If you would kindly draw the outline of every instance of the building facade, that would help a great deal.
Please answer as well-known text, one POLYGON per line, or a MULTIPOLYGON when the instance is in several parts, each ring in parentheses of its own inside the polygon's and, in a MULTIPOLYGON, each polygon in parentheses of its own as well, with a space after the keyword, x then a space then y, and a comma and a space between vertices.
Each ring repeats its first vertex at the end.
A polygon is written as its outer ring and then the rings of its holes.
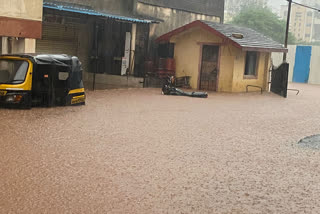
POLYGON ((42 0, 12 0, 8 1, 4 0, 0 0, 0 53, 5 54, 9 53, 24 52, 28 52, 32 53, 35 52, 35 39, 40 39, 42 34, 42 0))
MULTIPOLYGON (((65 2, 67 1, 44 1, 43 8, 43 32, 42 39, 36 41, 36 52, 39 53, 65 54, 78 56, 82 63, 84 80, 89 89, 93 81, 98 85, 108 84, 107 88, 114 87, 125 87, 133 81, 127 81, 129 77, 121 78, 128 75, 135 76, 139 76, 140 66, 135 67, 141 57, 145 55, 148 43, 148 39, 149 25, 154 21, 139 17, 135 17, 119 10, 120 7, 115 7, 110 13, 100 5, 84 3, 77 1, 65 2), (101 6, 100 10, 94 9, 101 6)), ((133 86, 139 85, 141 79, 129 78, 135 80, 133 86)))
MULTIPOLYGON (((156 53, 155 38, 171 30, 184 25, 195 20, 206 20, 219 23, 223 22, 224 16, 224 0, 201 0, 196 2, 191 0, 135 0, 131 1, 121 0, 99 0, 91 2, 80 0, 45 0, 44 12, 43 35, 43 39, 37 41, 37 52, 65 53, 73 55, 78 55, 83 63, 85 78, 91 83, 93 76, 89 73, 99 73, 97 78, 98 84, 111 80, 108 84, 116 87, 120 85, 126 86, 128 80, 117 77, 128 73, 139 77, 144 75, 144 61, 148 58, 152 58, 156 53), (62 12, 47 6, 53 4, 62 6, 66 8, 80 8, 111 15, 119 16, 129 18, 129 20, 122 20, 108 19, 102 23, 100 21, 97 39, 98 46, 95 49, 94 33, 95 29, 91 28, 97 23, 93 16, 88 17, 81 15, 72 14, 66 11, 62 12), (130 68, 122 69, 124 62, 130 68), (142 23, 141 20, 147 21, 142 23)), ((131 82, 136 86, 141 80, 131 82)))
POLYGON ((282 45, 251 29, 247 28, 204 21, 196 21, 161 36, 156 40, 160 43, 169 41, 175 45, 174 58, 176 62, 176 74, 177 78, 186 76, 190 77, 190 84, 193 89, 198 89, 207 91, 228 92, 245 92, 251 86, 251 90, 258 88, 264 91, 268 89, 270 63, 270 57, 272 52, 288 52, 282 45))
MULTIPOLYGON (((11 49, 9 53, 17 53, 28 52, 75 55, 79 57, 83 65, 84 71, 84 81, 93 82, 96 76, 97 83, 105 83, 107 79, 113 82, 109 85, 126 86, 132 76, 143 77, 144 61, 155 53, 154 39, 167 32, 195 20, 205 20, 222 23, 224 18, 224 0, 201 0, 197 1, 189 0, 99 0, 92 1, 82 0, 14 0, 10 1, 0 0, 6 7, 1 13, 8 14, 15 18, 19 18, 21 14, 25 14, 23 20, 37 21, 40 31, 34 31, 36 24, 34 23, 28 32, 38 32, 37 35, 21 35, 21 38, 32 38, 30 46, 29 39, 22 39, 28 42, 21 48, 11 49), (124 75, 129 75, 129 78, 119 78, 124 75), (32 46, 30 50, 24 47, 32 46), (17 2, 12 5, 12 1, 17 2), (15 9, 11 7, 17 5, 15 9)), ((1 28, 1 30, 7 33, 0 36, 11 36, 13 42, 19 41, 19 33, 14 35, 8 34, 8 29, 1 28)), ((133 80, 133 85, 140 85, 141 79, 133 80)), ((7 43, 7 39, 1 39, 2 46, 7 43)), ((9 51, 1 51, 5 54, 9 51)))

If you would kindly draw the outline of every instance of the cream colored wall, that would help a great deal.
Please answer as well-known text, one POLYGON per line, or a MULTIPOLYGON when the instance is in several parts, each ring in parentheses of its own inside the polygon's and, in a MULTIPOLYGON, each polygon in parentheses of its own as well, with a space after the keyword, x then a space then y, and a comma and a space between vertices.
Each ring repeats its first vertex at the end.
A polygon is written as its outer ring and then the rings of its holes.
POLYGON ((312 84, 320 84, 320 71, 319 73, 320 62, 319 57, 320 59, 320 47, 318 46, 313 46, 312 49, 311 63, 310 68, 309 83, 312 84))
MULTIPOLYGON (((259 53, 259 58, 257 72, 257 78, 253 79, 246 79, 244 75, 245 65, 245 60, 246 52, 244 51, 238 51, 238 53, 236 57, 235 56, 234 67, 233 79, 232 88, 232 92, 245 92, 246 90, 246 86, 249 85, 253 85, 261 87, 265 90, 267 90, 268 72, 268 67, 270 64, 270 53, 265 53, 263 52, 259 53)), ((261 89, 255 88, 250 88, 250 91, 258 91, 261 89)))
POLYGON ((0 0, 0 8, 1 8, 0 12, 0 16, 8 17, 13 18, 26 19, 31 20, 42 21, 43 1, 44 0, 0 0))
POLYGON ((220 63, 220 67, 218 77, 218 91, 221 92, 231 92, 232 90, 232 83, 234 66, 235 53, 238 49, 234 47, 235 46, 228 44, 230 45, 224 45, 219 48, 221 48, 220 63))
POLYGON ((221 39, 217 37, 213 37, 212 34, 206 31, 199 28, 194 28, 176 36, 172 37, 170 42, 175 43, 175 51, 176 69, 176 73, 177 77, 186 76, 192 76, 190 81, 191 87, 195 89, 198 88, 199 69, 200 51, 201 46, 198 42, 215 43, 222 43, 221 39))

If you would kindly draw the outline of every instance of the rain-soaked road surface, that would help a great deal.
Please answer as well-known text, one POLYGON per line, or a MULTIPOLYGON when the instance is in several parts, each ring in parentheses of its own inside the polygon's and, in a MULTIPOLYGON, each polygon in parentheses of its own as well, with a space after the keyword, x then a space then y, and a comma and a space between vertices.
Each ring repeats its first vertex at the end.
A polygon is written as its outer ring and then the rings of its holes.
POLYGON ((29 111, 0 110, 0 213, 173 213, 320 213, 320 151, 298 147, 296 143, 303 137, 320 133, 320 86, 295 85, 291 87, 302 89, 301 95, 297 96, 291 91, 288 100, 269 94, 210 94, 210 99, 195 99, 184 97, 171 97, 161 96, 158 89, 141 89, 88 92, 87 106, 44 109, 35 108, 29 111))

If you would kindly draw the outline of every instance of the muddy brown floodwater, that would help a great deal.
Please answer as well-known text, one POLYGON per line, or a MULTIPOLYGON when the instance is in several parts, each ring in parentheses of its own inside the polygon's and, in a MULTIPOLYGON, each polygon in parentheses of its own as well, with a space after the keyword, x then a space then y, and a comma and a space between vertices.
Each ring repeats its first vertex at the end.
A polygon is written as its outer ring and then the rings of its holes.
POLYGON ((272 94, 210 94, 209 99, 196 99, 185 97, 168 97, 160 95, 159 89, 129 89, 88 92, 87 106, 78 107, 54 108, 35 108, 29 111, 0 109, 0 213, 182 213, 320 213, 320 151, 297 146, 297 142, 304 137, 320 133, 320 86, 302 85, 297 84, 290 87, 301 89, 301 94, 297 97, 293 92, 289 92, 289 99, 284 99, 272 94))

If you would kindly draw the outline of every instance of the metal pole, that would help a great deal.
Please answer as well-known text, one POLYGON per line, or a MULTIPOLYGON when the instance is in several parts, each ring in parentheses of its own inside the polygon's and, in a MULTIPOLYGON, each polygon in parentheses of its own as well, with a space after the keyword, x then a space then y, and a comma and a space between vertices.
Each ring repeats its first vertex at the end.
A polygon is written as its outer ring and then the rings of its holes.
MULTIPOLYGON (((288 46, 288 40, 290 25, 291 12, 292 0, 287 0, 289 4, 288 7, 287 23, 286 28, 285 43, 285 48, 289 47, 288 46)), ((287 60, 287 53, 284 53, 283 57, 283 61, 286 62, 287 60)))
POLYGON ((95 91, 96 79, 96 74, 98 71, 98 33, 99 27, 97 22, 96 20, 95 27, 95 36, 94 41, 95 39, 94 43, 95 53, 94 59, 95 65, 95 69, 93 77, 93 91, 95 91))
POLYGON ((95 71, 93 75, 93 91, 95 91, 95 87, 96 83, 95 85, 96 79, 96 70, 98 69, 95 69, 95 71))

